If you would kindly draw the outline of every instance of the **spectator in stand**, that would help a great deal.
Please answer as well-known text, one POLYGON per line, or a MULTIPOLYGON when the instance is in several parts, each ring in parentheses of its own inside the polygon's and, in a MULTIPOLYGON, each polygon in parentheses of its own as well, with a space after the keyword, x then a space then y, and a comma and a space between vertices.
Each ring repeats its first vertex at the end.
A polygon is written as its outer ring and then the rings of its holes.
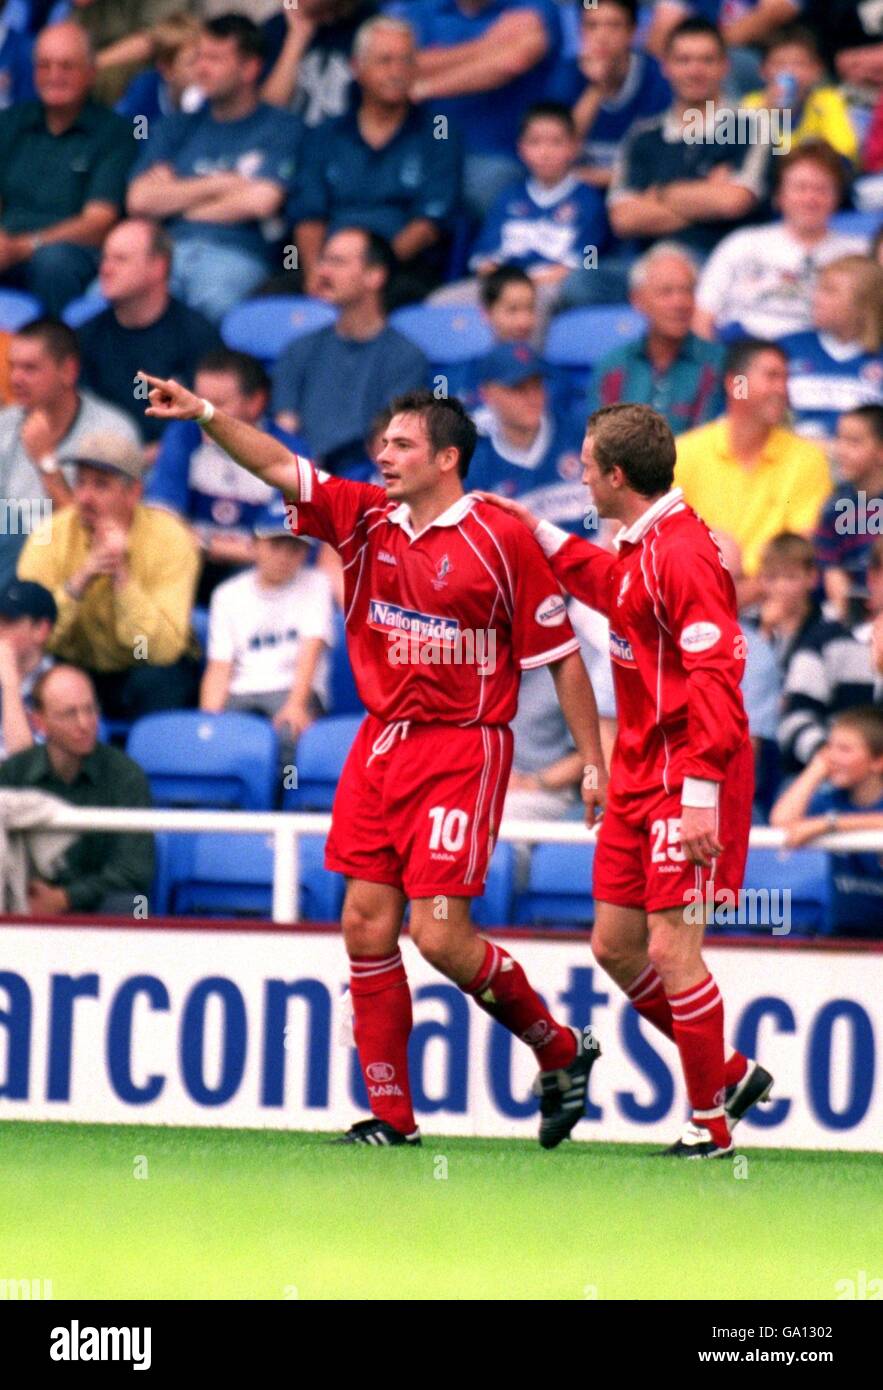
POLYGON ((608 198, 610 221, 617 237, 638 239, 645 245, 660 237, 674 236, 700 254, 708 254, 723 236, 755 212, 766 192, 770 149, 754 139, 737 144, 720 123, 732 121, 733 113, 722 100, 722 86, 727 69, 727 50, 718 28, 700 19, 688 19, 674 29, 666 43, 664 70, 676 96, 669 111, 636 125, 628 135, 616 166, 608 198), (703 122, 708 103, 714 103, 715 131, 705 130, 703 122))
MULTIPOLYGON (((840 832, 883 829, 883 708, 865 705, 842 713, 833 720, 829 737, 795 781, 782 794, 771 811, 771 825, 786 830, 785 843, 791 847, 810 845, 819 837, 840 832)), ((830 854, 831 923, 835 933, 878 939, 883 935, 883 865, 879 852, 851 851, 830 854)))
POLYGON ((33 692, 36 680, 54 664, 46 649, 57 615, 56 604, 50 592, 41 585, 13 580, 0 594, 0 761, 34 745, 30 716, 34 711, 33 692))
POLYGON ((327 233, 349 225, 371 230, 388 240, 397 263, 387 292, 388 308, 423 297, 443 278, 446 238, 459 203, 462 157, 459 139, 453 130, 439 140, 434 113, 409 101, 416 60, 413 31, 406 22, 383 15, 367 21, 357 33, 353 51, 353 69, 360 97, 350 112, 321 126, 310 135, 304 149, 302 172, 291 200, 300 264, 309 291, 327 233))
POLYGON ((280 13, 270 19, 264 27, 268 50, 273 55, 271 68, 262 87, 262 98, 271 105, 295 111, 311 129, 325 120, 344 115, 351 102, 353 75, 350 60, 356 33, 363 24, 377 13, 377 5, 363 0, 301 0, 298 5, 285 5, 280 13))
POLYGON ((143 217, 123 220, 109 233, 102 250, 99 279, 101 291, 109 306, 78 329, 84 384, 129 415, 154 455, 162 432, 159 422, 144 416, 144 395, 136 392, 138 372, 147 361, 164 377, 192 384, 196 361, 219 344, 217 332, 204 316, 170 295, 169 281, 173 252, 171 236, 161 225, 143 217))
POLYGON ((201 685, 200 708, 211 713, 226 710, 252 711, 270 717, 280 736, 282 763, 290 762, 298 736, 329 708, 329 675, 327 654, 334 641, 332 590, 327 575, 307 564, 311 540, 293 533, 287 519, 287 503, 277 494, 255 522, 255 567, 224 582, 213 593, 209 612, 208 661, 201 685))
POLYGON ((865 602, 868 590, 868 569, 874 539, 883 524, 883 404, 861 406, 844 412, 838 420, 834 452, 840 484, 824 506, 813 539, 815 562, 822 576, 826 600, 835 619, 852 626, 856 604, 865 602))
POLYGON ((0 7, 0 110, 34 99, 36 95, 33 77, 33 40, 30 34, 14 29, 9 22, 9 12, 12 6, 4 0, 0 7))
MULTIPOLYGON (((36 725, 44 742, 13 755, 0 766, 0 788, 39 789, 77 807, 137 809, 151 807, 152 801, 148 781, 142 770, 120 750, 98 742, 99 711, 93 686, 85 672, 60 664, 41 675, 32 693, 36 725)), ((63 867, 52 884, 36 879, 29 884, 29 907, 32 916, 93 912, 146 916, 138 907, 146 904, 154 876, 154 841, 150 833, 88 831, 79 835, 64 857, 63 867)))
POLYGON ((598 528, 587 505, 580 458, 584 427, 580 422, 555 418, 550 409, 544 364, 528 345, 505 343, 494 348, 477 364, 481 396, 488 407, 487 434, 480 434, 468 473, 469 490, 486 491, 517 499, 543 519, 584 537, 598 528))
POLYGON ((828 82, 826 69, 816 35, 803 25, 795 24, 776 31, 767 42, 763 69, 764 89, 747 95, 742 104, 749 109, 778 110, 787 117, 785 128, 788 150, 810 139, 824 141, 852 165, 858 158, 858 137, 851 120, 848 104, 839 89, 828 82))
POLYGON ((292 188, 302 131, 299 120, 262 103, 257 95, 262 61, 261 33, 253 22, 236 14, 208 21, 199 40, 196 78, 206 97, 206 106, 196 113, 172 115, 157 123, 135 168, 128 196, 129 214, 167 221, 174 241, 172 292, 215 322, 266 279, 272 268, 265 223, 279 215, 292 188))
MULTIPOLYGON (((541 316, 546 317, 556 303, 565 279, 596 274, 598 257, 606 249, 610 236, 602 193, 579 180, 574 172, 579 146, 572 117, 567 107, 556 103, 541 103, 527 109, 522 119, 517 151, 528 173, 500 194, 488 214, 474 246, 469 268, 484 275, 505 264, 516 265, 528 272, 537 289, 541 316), (586 271, 588 253, 594 252, 594 265, 586 271)), ((438 302, 448 301, 462 290, 458 285, 436 295, 438 302)), ((476 282, 469 282, 469 296, 477 297, 476 282)))
MULTIPOLYGON (((255 522, 272 497, 271 487, 236 465, 194 422, 182 421, 167 424, 156 463, 145 490, 148 503, 171 510, 192 527, 204 558, 197 599, 201 605, 207 604, 215 586, 255 560, 254 537, 255 522)), ((195 392, 232 416, 271 434, 295 452, 306 452, 303 441, 275 426, 267 416, 271 387, 270 379, 261 363, 251 356, 221 347, 208 353, 196 366, 195 392)))
POLYGON ((68 475, 58 466, 60 456, 75 455, 82 440, 99 430, 117 433, 137 446, 138 432, 127 416, 113 406, 78 386, 81 361, 75 332, 59 320, 42 317, 25 326, 13 337, 10 349, 10 384, 15 404, 0 409, 0 495, 8 503, 19 503, 19 526, 7 526, 0 540, 0 586, 5 586, 14 576, 18 558, 28 534, 52 509, 66 506, 71 498, 68 475))
POLYGON ((713 530, 733 536, 739 547, 746 580, 739 594, 743 603, 756 597, 756 579, 765 542, 783 530, 811 535, 832 486, 825 453, 816 445, 799 437, 783 427, 788 414, 787 357, 779 346, 762 340, 748 340, 731 346, 724 365, 725 411, 722 418, 679 437, 676 482, 684 491, 685 500, 713 530))
POLYGON ((39 100, 19 104, 0 114, 0 279, 5 285, 27 289, 41 300, 46 312, 57 316, 69 301, 83 293, 97 271, 97 249, 124 207, 126 182, 136 151, 128 122, 89 99, 95 71, 88 39, 76 23, 62 23, 43 30, 35 46, 35 79, 39 100))
POLYGON ((116 107, 118 113, 131 119, 142 115, 149 121, 157 120, 181 111, 192 112, 202 104, 202 94, 196 82, 196 69, 200 25, 193 16, 182 12, 170 16, 145 32, 145 53, 142 60, 152 63, 151 67, 132 78, 116 107))
POLYGON ((848 256, 829 263, 819 274, 813 298, 813 331, 784 337, 781 344, 789 357, 789 394, 796 432, 829 445, 835 436, 839 415, 863 405, 883 403, 883 270, 866 256, 848 256))
POLYGON ((134 720, 147 712, 183 708, 195 700, 197 682, 196 645, 190 634, 190 618, 198 568, 198 550, 190 534, 178 519, 141 501, 143 463, 140 450, 121 437, 107 434, 81 439, 76 450, 73 504, 52 517, 29 537, 18 564, 19 579, 42 583, 52 594, 59 612, 49 648, 60 659, 81 666, 92 674, 103 711, 109 718, 134 720))
POLYGON ((840 624, 825 619, 814 596, 818 583, 811 540, 785 531, 772 538, 764 548, 761 561, 759 624, 761 632, 774 644, 784 676, 778 735, 783 774, 789 777, 806 765, 826 740, 830 717, 854 706, 872 701, 875 681, 869 649, 840 624))
POLYGON ((634 48, 638 11, 638 0, 599 0, 596 5, 580 8, 581 46, 578 71, 574 75, 574 89, 567 94, 579 138, 583 142, 582 165, 577 171, 579 178, 603 190, 609 186, 617 154, 635 122, 659 115, 671 106, 671 89, 655 58, 634 48))
POLYGON ((629 276, 631 304, 647 319, 647 331, 641 337, 603 357, 594 367, 589 387, 588 412, 625 401, 648 405, 663 415, 676 435, 718 418, 724 406, 722 379, 724 347, 703 341, 691 331, 695 305, 697 266, 690 253, 674 242, 661 242, 641 257, 632 268, 629 276))
POLYGON ((830 261, 865 251, 864 239, 831 230, 830 221, 841 202, 845 187, 844 165, 839 155, 822 141, 805 143, 777 161, 778 179, 777 202, 783 221, 770 225, 746 228, 729 235, 712 254, 699 281, 695 330, 709 340, 718 332, 730 338, 747 335, 777 338, 812 327, 812 296, 819 270, 830 261))
POLYGON ((731 91, 740 95, 755 86, 760 75, 760 49, 774 31, 795 19, 805 0, 656 0, 651 24, 645 39, 645 45, 650 53, 660 54, 664 52, 667 38, 675 27, 687 18, 699 17, 719 25, 730 55, 732 70, 728 84, 731 91))
POLYGON ((429 0, 414 0, 406 14, 418 37, 417 80, 412 90, 412 99, 427 102, 433 115, 443 115, 469 139, 464 169, 464 199, 473 217, 482 218, 505 186, 520 175, 514 151, 522 112, 545 96, 561 42, 560 18, 553 0, 429 0))
MULTIPOLYGON (((537 347, 543 336, 539 326, 536 285, 523 269, 507 264, 478 279, 478 294, 481 310, 496 343, 529 343, 537 347)), ((444 373, 446 394, 458 396, 481 428, 478 416, 483 410, 479 393, 479 364, 482 358, 473 358, 459 363, 439 364, 444 373)), ((556 382, 553 369, 545 366, 555 395, 556 382)))
POLYGON ((834 64, 836 73, 842 84, 853 88, 883 89, 883 27, 878 6, 849 0, 803 0, 805 22, 819 35, 821 50, 834 64))
POLYGON ((384 289, 393 266, 392 254, 383 239, 363 228, 341 229, 326 240, 316 271, 315 292, 340 310, 336 323, 293 340, 278 358, 274 373, 273 405, 278 427, 304 436, 311 456, 320 460, 326 470, 343 475, 350 467, 364 468, 364 441, 373 419, 393 397, 425 383, 430 373, 424 354, 388 324, 384 308, 384 289))

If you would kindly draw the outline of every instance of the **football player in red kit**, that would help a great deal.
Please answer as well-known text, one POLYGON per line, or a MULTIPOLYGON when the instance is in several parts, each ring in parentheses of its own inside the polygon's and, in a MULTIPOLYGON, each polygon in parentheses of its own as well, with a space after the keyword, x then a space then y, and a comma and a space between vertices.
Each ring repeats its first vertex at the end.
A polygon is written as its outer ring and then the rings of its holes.
POLYGON ((673 487, 676 447, 668 423, 649 407, 625 404, 603 408, 590 417, 582 450, 583 476, 600 515, 623 523, 612 552, 537 520, 520 505, 482 494, 530 526, 565 590, 608 617, 618 720, 607 808, 599 831, 594 867, 595 923, 591 939, 594 957, 627 994, 634 1007, 677 1045, 692 1111, 691 1123, 667 1153, 688 1158, 720 1157, 733 1151, 731 1128, 751 1106, 768 1095, 773 1078, 736 1051, 725 1054, 723 1002, 702 955, 705 906, 722 890, 739 891, 746 859, 754 786, 752 749, 740 689, 745 657, 734 586, 712 534, 673 487))
POLYGON ((521 670, 548 665, 566 718, 587 770, 582 792, 590 823, 601 808, 606 783, 595 702, 560 589, 539 546, 522 525, 462 488, 477 433, 461 404, 422 390, 396 400, 378 461, 386 487, 331 477, 275 440, 217 410, 177 384, 149 377, 150 413, 164 419, 195 419, 232 458, 290 498, 296 529, 332 543, 343 559, 348 647, 359 692, 368 712, 348 757, 335 799, 325 864, 348 878, 342 923, 350 964, 355 1039, 373 1116, 349 1129, 344 1142, 377 1145, 419 1143, 406 1069, 412 1002, 398 943, 407 901, 411 904, 410 935, 425 958, 533 1049, 539 1065, 540 1143, 555 1148, 583 1114, 591 1067, 599 1052, 597 1043, 555 1020, 508 951, 479 937, 470 920, 470 899, 482 893, 505 795, 512 755, 511 720, 515 715, 521 670))

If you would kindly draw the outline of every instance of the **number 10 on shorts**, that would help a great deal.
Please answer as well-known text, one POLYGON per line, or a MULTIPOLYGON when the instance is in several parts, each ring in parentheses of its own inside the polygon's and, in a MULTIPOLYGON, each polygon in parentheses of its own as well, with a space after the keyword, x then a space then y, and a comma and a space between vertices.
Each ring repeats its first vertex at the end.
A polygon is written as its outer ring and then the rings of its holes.
POLYGON ((432 824, 429 846, 431 850, 443 849, 452 853, 460 851, 464 844, 468 820, 468 814, 460 809, 449 809, 439 805, 430 809, 428 814, 432 824))

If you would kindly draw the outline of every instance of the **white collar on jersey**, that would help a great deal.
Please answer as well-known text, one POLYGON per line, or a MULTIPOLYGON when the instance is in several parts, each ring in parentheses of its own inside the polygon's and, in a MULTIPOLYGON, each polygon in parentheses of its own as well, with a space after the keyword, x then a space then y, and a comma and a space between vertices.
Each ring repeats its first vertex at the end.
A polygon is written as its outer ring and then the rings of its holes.
POLYGON ((458 525, 471 508, 475 500, 473 495, 466 493, 418 533, 413 532, 410 517, 410 509, 406 503, 402 503, 388 515, 387 520, 392 523, 400 526, 412 540, 417 538, 433 527, 458 525))
POLYGON ((613 539, 612 543, 617 552, 624 543, 635 544, 640 541, 650 528, 665 516, 686 509, 686 505, 683 500, 683 490, 679 487, 675 487, 661 497, 646 510, 630 527, 621 529, 613 539))

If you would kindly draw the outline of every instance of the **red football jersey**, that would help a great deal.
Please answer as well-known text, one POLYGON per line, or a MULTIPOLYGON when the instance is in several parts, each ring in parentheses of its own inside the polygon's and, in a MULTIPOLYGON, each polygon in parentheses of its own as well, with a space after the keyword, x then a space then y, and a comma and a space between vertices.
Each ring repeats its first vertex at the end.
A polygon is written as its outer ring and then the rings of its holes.
POLYGON ((611 795, 639 797, 659 791, 676 792, 686 776, 721 783, 731 759, 750 735, 739 684, 744 670, 744 638, 738 625, 735 586, 706 524, 684 503, 681 489, 672 489, 615 539, 616 554, 543 523, 536 534, 566 591, 608 616, 619 729, 611 770, 611 795))
POLYGON ((497 508, 467 493, 420 533, 412 531, 408 506, 389 500, 383 487, 331 477, 298 455, 300 499, 296 506, 296 529, 329 542, 342 554, 345 580, 345 617, 349 653, 359 694, 369 712, 384 721, 444 722, 459 725, 508 724, 516 713, 520 671, 547 664, 579 650, 559 586, 540 547, 523 526, 497 508))

